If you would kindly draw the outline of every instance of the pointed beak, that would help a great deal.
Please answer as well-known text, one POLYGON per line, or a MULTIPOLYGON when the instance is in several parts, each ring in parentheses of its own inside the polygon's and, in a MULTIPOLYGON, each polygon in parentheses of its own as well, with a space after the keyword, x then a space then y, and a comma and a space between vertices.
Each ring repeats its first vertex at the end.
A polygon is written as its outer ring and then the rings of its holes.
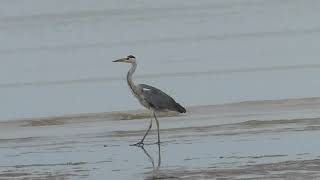
POLYGON ((122 59, 118 59, 111 62, 123 62, 127 59, 125 58, 120 58, 122 59))

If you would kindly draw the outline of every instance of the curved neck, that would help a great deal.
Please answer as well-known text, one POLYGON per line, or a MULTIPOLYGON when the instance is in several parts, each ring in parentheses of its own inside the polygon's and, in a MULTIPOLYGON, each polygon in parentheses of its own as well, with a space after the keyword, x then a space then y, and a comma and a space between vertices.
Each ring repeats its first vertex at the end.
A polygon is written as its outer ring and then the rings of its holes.
POLYGON ((135 61, 133 64, 132 62, 132 67, 130 69, 127 74, 127 81, 128 85, 130 88, 133 94, 136 95, 138 91, 138 89, 135 85, 132 80, 132 76, 136 69, 137 65, 137 64, 135 61))

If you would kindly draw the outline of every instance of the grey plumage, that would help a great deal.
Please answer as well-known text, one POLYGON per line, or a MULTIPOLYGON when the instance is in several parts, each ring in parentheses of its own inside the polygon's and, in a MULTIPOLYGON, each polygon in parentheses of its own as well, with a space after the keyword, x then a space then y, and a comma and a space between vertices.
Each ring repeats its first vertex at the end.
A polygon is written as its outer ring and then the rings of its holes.
MULTIPOLYGON (((171 97, 159 89, 156 88, 149 85, 143 84, 135 85, 132 79, 132 76, 136 69, 137 65, 135 57, 131 55, 128 56, 114 61, 112 62, 119 62, 130 63, 132 66, 128 72, 127 75, 127 82, 130 89, 133 94, 139 101, 141 105, 142 105, 151 111, 153 116, 155 119, 157 124, 158 134, 158 143, 160 143, 159 124, 159 123, 156 116, 156 112, 169 110, 170 111, 174 111, 182 113, 186 113, 186 109, 178 103, 171 97)), ((145 138, 150 130, 152 126, 152 118, 150 124, 150 125, 141 141, 133 145, 142 146, 143 142, 145 138)))
POLYGON ((140 84, 139 87, 141 87, 144 98, 149 104, 150 107, 157 111, 161 111, 166 110, 176 111, 181 113, 185 113, 186 111, 184 107, 183 107, 179 104, 171 97, 162 91, 154 87, 144 84, 140 84))

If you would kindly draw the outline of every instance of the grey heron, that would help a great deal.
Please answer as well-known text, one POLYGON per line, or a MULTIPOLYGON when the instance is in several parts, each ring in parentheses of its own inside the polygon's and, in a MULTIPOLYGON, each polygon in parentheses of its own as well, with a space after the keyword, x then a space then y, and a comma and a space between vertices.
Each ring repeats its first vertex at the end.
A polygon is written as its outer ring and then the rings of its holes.
POLYGON ((169 110, 170 111, 175 111, 181 113, 185 113, 186 109, 178 103, 171 97, 162 91, 156 88, 149 85, 144 84, 140 84, 136 85, 135 84, 132 79, 132 76, 135 71, 137 67, 137 63, 136 58, 132 55, 127 56, 127 57, 112 61, 114 62, 118 62, 129 63, 132 65, 130 69, 127 74, 127 83, 133 95, 137 98, 141 105, 150 110, 151 114, 151 119, 150 124, 146 132, 143 137, 138 143, 132 145, 137 146, 143 146, 144 144, 143 142, 152 127, 152 116, 153 116, 155 120, 157 125, 158 137, 158 144, 160 144, 160 139, 159 122, 156 115, 156 112, 169 110))

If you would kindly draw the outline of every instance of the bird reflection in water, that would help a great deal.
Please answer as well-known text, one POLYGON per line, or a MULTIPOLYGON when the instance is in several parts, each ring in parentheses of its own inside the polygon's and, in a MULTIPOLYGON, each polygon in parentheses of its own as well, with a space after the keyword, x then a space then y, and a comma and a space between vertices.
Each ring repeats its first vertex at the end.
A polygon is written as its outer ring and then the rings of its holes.
POLYGON ((164 179, 179 178, 174 173, 170 172, 166 169, 167 170, 160 170, 161 162, 161 148, 160 144, 157 144, 158 153, 158 157, 157 160, 159 161, 154 161, 155 157, 154 159, 149 153, 144 147, 145 146, 138 146, 138 148, 142 149, 142 150, 147 157, 148 159, 151 163, 153 168, 151 172, 147 172, 148 176, 144 178, 147 180, 164 179))
POLYGON ((151 162, 153 167, 153 171, 158 171, 160 167, 161 163, 161 151, 160 144, 157 144, 158 150, 158 162, 156 167, 155 164, 154 158, 152 158, 152 157, 144 147, 145 146, 141 146, 138 148, 141 148, 146 156, 147 156, 149 161, 151 162))
POLYGON ((140 150, 141 148, 142 150, 147 157, 149 161, 150 162, 151 162, 153 170, 152 169, 151 176, 149 176, 145 179, 159 179, 160 175, 161 158, 161 148, 160 144, 157 145, 158 153, 158 159, 156 163, 154 160, 154 159, 144 147, 145 146, 139 146, 140 150))

